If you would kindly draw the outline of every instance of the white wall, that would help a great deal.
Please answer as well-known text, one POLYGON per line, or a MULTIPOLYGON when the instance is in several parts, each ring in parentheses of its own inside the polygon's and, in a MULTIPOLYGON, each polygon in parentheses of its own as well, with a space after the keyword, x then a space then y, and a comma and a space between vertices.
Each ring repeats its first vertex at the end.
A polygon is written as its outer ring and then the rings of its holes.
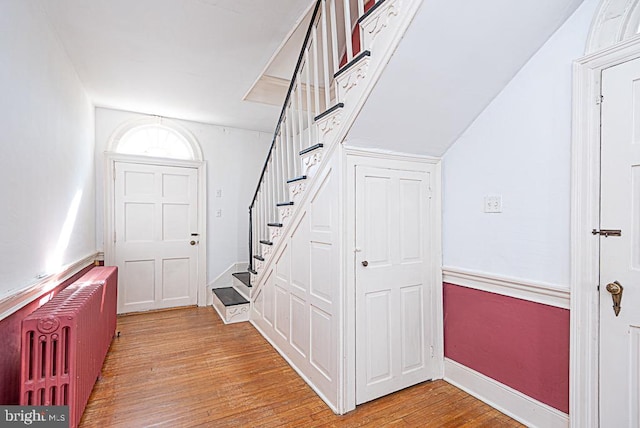
MULTIPOLYGON (((248 261, 248 211, 271 140, 272 136, 267 133, 179 120, 174 120, 191 132, 201 145, 208 170, 207 182, 208 186, 207 204, 208 240, 207 244, 208 274, 208 284, 233 263, 240 261, 248 261), (216 217, 217 210, 222 210, 222 217, 216 217), (218 190, 222 191, 222 197, 216 196, 218 190)), ((104 153, 107 149, 109 141, 116 129, 126 122, 148 117, 147 115, 103 108, 96 108, 96 182, 97 218, 96 239, 100 248, 104 248, 103 234, 104 230, 104 153)))
MULTIPOLYGON (((423 2, 418 12, 349 132, 349 145, 370 147, 441 157, 453 143, 555 31, 566 21, 583 0, 503 0, 481 1, 455 0, 429 0, 423 2)), ((375 44, 370 47, 372 59, 381 54, 375 44)))
POLYGON ((572 60, 583 56, 588 31, 598 0, 586 0, 574 14, 533 57, 446 153, 443 164, 444 196, 443 259, 446 266, 548 283, 568 288, 570 275, 569 227, 570 223, 570 156, 572 60), (503 212, 499 214, 483 213, 484 195, 502 195, 503 212))
POLYGON ((0 159, 0 199, 2 206, 0 210, 0 299, 35 282, 37 276, 57 271, 63 265, 77 261, 95 252, 95 224, 93 108, 65 52, 47 21, 41 6, 36 2, 29 0, 1 0, 0 6, 0 114, 2 155, 0 159))

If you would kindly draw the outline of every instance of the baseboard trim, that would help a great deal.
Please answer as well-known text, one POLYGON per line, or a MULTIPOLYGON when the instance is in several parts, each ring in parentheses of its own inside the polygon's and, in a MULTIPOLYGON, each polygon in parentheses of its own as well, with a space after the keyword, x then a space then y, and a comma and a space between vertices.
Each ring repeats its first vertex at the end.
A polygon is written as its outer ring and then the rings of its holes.
POLYGON ((476 371, 447 358, 445 358, 444 380, 474 396, 505 414, 529 427, 554 428, 565 428, 569 426, 569 416, 562 412, 532 398, 476 371))
POLYGON ((212 281, 208 285, 208 289, 228 287, 233 284, 233 279, 232 274, 238 272, 242 271, 246 271, 246 267, 248 266, 248 262, 244 261, 233 263, 224 271, 220 274, 212 281))
POLYGON ((0 299, 0 320, 4 319, 58 286, 87 267, 95 263, 100 253, 94 252, 74 262, 62 267, 58 273, 51 274, 38 280, 38 281, 12 294, 0 299))
POLYGON ((451 267, 443 267, 442 269, 444 282, 460 286, 481 290, 516 298, 566 309, 570 309, 570 291, 568 287, 566 288, 550 284, 539 282, 528 281, 515 278, 504 277, 486 273, 451 267))

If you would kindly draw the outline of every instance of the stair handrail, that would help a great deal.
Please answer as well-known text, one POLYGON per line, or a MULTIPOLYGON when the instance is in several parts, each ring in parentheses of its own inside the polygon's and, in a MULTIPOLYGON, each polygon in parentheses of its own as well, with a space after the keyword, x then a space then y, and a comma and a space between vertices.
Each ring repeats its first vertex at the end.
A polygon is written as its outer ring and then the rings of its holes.
POLYGON ((255 203, 265 174, 274 149, 283 119, 286 113, 287 106, 290 100, 291 95, 294 89, 297 79, 296 79, 304 58, 304 54, 308 45, 311 34, 322 0, 317 0, 313 12, 297 62, 293 74, 283 105, 275 130, 273 139, 258 182, 249 210, 251 210, 255 203))
POLYGON ((317 0, 306 33, 289 86, 274 133, 273 139, 259 178, 258 183, 249 208, 249 263, 248 267, 249 271, 253 271, 253 223, 252 212, 262 185, 263 180, 276 145, 281 125, 286 114, 287 107, 291 98, 304 57, 304 55, 308 45, 312 30, 314 26, 322 0, 317 0))

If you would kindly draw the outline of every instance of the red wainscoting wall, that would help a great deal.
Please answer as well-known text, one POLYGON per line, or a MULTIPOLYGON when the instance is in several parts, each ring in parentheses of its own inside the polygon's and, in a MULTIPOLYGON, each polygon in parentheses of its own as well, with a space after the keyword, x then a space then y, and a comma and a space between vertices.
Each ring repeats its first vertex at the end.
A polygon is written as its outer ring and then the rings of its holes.
POLYGON ((94 267, 90 265, 68 279, 49 292, 40 296, 32 302, 6 318, 0 320, 0 405, 19 405, 20 383, 20 376, 21 364, 20 355, 21 339, 20 341, 21 324, 23 319, 49 300, 40 301, 51 293, 51 297, 78 279, 94 267))
POLYGON ((493 379, 563 412, 568 413, 569 403, 569 341, 570 323, 569 310, 451 284, 444 283, 444 345, 446 357, 493 379))

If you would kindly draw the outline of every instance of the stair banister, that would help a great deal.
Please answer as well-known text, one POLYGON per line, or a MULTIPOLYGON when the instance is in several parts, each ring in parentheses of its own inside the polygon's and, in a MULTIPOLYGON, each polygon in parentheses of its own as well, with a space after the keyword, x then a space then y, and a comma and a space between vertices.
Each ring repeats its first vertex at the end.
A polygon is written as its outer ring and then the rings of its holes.
MULTIPOLYGON (((254 264, 255 255, 260 255, 261 244, 259 240, 270 239, 268 222, 278 222, 278 202, 288 202, 289 196, 285 183, 289 179, 302 176, 304 171, 298 156, 300 152, 319 143, 319 131, 314 126, 314 120, 321 112, 329 110, 337 100, 338 95, 333 76, 340 68, 342 61, 350 62, 354 57, 354 52, 362 48, 352 41, 354 26, 352 7, 359 18, 364 14, 368 0, 317 0, 305 36, 278 120, 268 154, 264 164, 249 208, 251 225, 249 233, 249 269, 255 273, 254 264), (321 82, 325 86, 321 90, 321 82), (337 3, 342 1, 342 7, 337 3)), ((258 258, 261 263, 264 259, 258 258)))
MULTIPOLYGON (((263 167, 249 210, 253 210, 256 203, 263 180, 271 159, 277 140, 277 136, 280 131, 281 125, 284 117, 293 91, 296 85, 296 78, 299 72, 310 37, 320 7, 320 3, 327 0, 317 0, 313 12, 308 29, 306 33, 302 48, 299 55, 290 85, 278 120, 271 146, 263 167)), ((249 269, 253 270, 254 242, 250 239, 249 246, 249 269)))

